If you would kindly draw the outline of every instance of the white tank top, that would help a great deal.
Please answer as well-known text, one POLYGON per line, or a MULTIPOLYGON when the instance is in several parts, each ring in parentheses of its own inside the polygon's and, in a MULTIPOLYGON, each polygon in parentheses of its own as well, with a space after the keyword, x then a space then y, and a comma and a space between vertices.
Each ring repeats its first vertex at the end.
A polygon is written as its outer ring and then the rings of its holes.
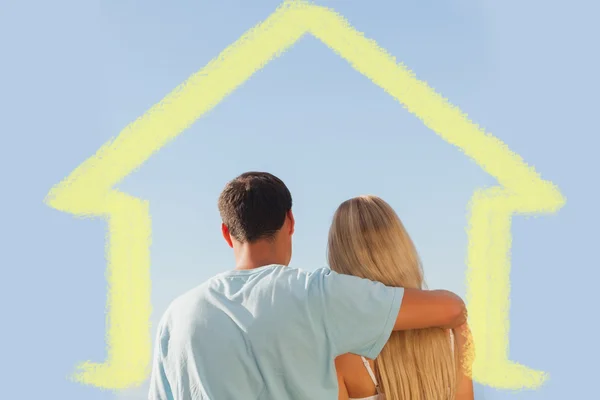
MULTIPOLYGON (((383 400, 385 396, 381 393, 379 384, 373 371, 370 364, 366 358, 361 356, 362 361, 374 384, 377 392, 377 394, 373 396, 362 398, 349 398, 349 400, 383 400)), ((450 335, 451 345, 452 351, 454 351, 454 338, 453 331, 450 331, 450 335)))
POLYGON ((375 386, 377 393, 376 395, 368 397, 362 398, 351 398, 348 400, 382 400, 384 399, 384 395, 380 392, 380 388, 378 382, 374 373, 370 365, 370 364, 366 358, 361 356, 362 361, 366 368, 375 386))

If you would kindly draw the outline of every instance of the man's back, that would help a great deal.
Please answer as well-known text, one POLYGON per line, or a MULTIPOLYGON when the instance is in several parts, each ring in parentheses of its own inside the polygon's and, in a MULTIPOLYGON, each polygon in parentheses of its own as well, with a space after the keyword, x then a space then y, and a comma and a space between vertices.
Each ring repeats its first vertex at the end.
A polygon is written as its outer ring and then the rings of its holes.
POLYGON ((338 275, 324 268, 310 273, 282 266, 266 266, 251 270, 238 270, 220 274, 174 301, 163 318, 159 326, 150 400, 229 400, 336 399, 338 390, 334 365, 334 359, 337 355, 351 351, 372 358, 377 355, 389 336, 402 299, 402 289, 392 288, 357 278, 338 275), (330 297, 329 292, 338 294, 338 298, 330 297))

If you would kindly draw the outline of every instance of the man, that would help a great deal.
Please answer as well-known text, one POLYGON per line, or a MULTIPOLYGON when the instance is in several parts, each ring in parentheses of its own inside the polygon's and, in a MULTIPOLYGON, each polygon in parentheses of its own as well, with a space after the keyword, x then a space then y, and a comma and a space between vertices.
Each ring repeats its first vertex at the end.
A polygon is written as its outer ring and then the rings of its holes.
POLYGON ((293 234, 295 225, 290 192, 282 181, 271 174, 260 172, 247 172, 228 183, 219 198, 223 237, 234 253, 236 265, 234 270, 220 274, 175 300, 164 314, 159 325, 149 396, 149 400, 337 400, 338 390, 334 360, 339 354, 353 353, 375 360, 392 331, 433 327, 454 328, 465 322, 465 307, 463 301, 451 292, 396 288, 356 277, 337 274, 326 268, 308 272, 287 267, 291 259, 293 234))

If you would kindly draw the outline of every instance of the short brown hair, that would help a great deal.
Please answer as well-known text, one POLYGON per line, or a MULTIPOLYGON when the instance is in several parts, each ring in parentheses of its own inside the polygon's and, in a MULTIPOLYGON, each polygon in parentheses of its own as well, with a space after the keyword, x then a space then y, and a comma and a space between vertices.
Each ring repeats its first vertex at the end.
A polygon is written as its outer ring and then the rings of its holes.
POLYGON ((246 242, 250 243, 260 239, 271 239, 283 225, 287 214, 292 209, 292 198, 290 192, 284 183, 274 175, 264 172, 246 172, 229 182, 219 196, 218 205, 220 214, 223 222, 227 227, 232 237, 241 242, 246 242))

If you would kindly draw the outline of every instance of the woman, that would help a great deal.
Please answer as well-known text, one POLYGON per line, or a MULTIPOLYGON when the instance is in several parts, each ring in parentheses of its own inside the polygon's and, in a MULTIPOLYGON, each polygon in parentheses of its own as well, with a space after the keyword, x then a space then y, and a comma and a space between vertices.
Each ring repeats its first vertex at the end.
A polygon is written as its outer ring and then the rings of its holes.
MULTIPOLYGON (((461 361, 469 328, 465 326, 458 332, 451 332, 440 328, 394 332, 376 360, 369 360, 354 354, 340 355, 336 360, 339 385, 339 400, 453 400, 473 400, 473 383, 465 373, 461 361)), ((328 259, 331 270, 380 282, 386 285, 410 288, 422 288, 425 284, 420 261, 414 245, 397 215, 386 202, 376 196, 361 196, 344 202, 339 207, 334 216, 328 239, 328 259)))

